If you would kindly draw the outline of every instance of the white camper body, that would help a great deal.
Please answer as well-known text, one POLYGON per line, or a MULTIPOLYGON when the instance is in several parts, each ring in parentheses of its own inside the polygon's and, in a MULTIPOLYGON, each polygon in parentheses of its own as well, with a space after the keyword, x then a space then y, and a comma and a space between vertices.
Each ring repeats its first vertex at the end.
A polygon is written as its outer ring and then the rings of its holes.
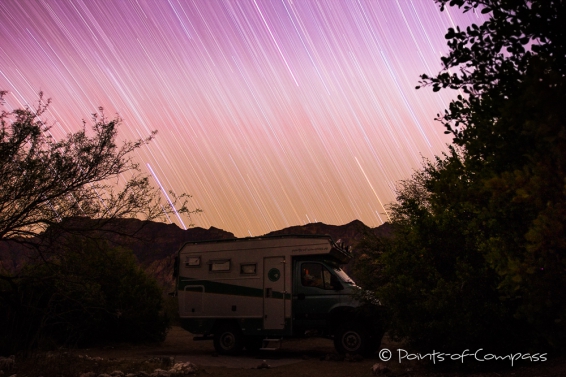
POLYGON ((339 267, 349 261, 351 256, 348 250, 333 242, 329 236, 273 236, 238 239, 185 243, 178 252, 176 263, 177 290, 179 313, 183 327, 194 334, 202 334, 202 339, 214 334, 215 346, 219 353, 235 353, 245 346, 249 349, 261 347, 261 339, 301 336, 307 331, 315 330, 327 336, 335 336, 340 324, 349 319, 353 320, 353 309, 360 304, 351 297, 356 289, 355 285, 339 267))

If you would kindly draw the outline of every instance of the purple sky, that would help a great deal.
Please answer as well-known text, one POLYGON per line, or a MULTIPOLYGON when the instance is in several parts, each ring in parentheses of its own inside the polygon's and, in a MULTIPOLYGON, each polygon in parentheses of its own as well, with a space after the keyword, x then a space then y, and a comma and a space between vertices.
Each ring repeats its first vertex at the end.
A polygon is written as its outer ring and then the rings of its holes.
POLYGON ((436 74, 440 69, 440 57, 447 52, 445 36, 448 27, 482 22, 482 16, 453 9, 441 13, 433 0, 64 0, 5 0, 0 3, 0 89, 9 90, 4 107, 8 110, 34 103, 40 90, 54 100, 47 118, 54 124, 53 134, 57 138, 77 129, 101 105, 111 117, 117 112, 124 120, 119 137, 124 140, 144 137, 157 128, 157 139, 137 153, 136 159, 163 189, 193 194, 192 205, 205 211, 191 219, 196 226, 221 228, 240 236, 259 235, 288 226, 318 221, 338 225, 358 219, 373 227, 387 221, 386 205, 394 200, 396 182, 407 178, 422 165, 422 158, 440 154, 450 140, 433 117, 445 109, 454 93, 415 88, 422 73, 436 74))

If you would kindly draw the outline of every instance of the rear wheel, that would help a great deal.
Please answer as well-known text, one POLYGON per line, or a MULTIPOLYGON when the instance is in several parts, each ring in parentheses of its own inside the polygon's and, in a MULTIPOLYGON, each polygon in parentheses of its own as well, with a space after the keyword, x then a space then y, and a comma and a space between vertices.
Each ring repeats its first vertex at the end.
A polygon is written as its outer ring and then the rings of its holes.
POLYGON ((370 338, 368 334, 361 329, 361 327, 351 323, 345 325, 338 328, 334 336, 334 344, 336 349, 339 353, 358 354, 366 355, 371 351, 370 338))
POLYGON ((243 335, 240 330, 236 325, 230 324, 222 324, 214 333, 214 345, 215 349, 218 354, 227 355, 233 355, 238 354, 242 350, 243 346, 243 335))

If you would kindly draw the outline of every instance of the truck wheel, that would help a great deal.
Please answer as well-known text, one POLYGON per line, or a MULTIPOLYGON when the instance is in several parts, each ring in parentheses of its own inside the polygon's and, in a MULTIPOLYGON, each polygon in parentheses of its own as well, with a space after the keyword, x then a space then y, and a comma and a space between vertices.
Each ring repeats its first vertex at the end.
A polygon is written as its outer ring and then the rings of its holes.
POLYGON ((214 345, 215 349, 218 354, 227 355, 233 355, 237 354, 242 350, 243 346, 243 335, 238 327, 234 325, 226 324, 219 327, 214 333, 214 345))
POLYGON ((347 324, 337 329, 334 338, 334 344, 336 349, 339 353, 360 354, 365 355, 370 352, 369 336, 359 326, 352 324, 347 324))

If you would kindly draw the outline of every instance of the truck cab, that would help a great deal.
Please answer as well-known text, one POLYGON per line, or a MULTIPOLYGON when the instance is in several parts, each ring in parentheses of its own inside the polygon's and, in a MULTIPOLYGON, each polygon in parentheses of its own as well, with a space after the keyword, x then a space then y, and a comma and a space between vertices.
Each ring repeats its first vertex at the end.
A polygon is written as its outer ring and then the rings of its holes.
POLYGON ((339 353, 353 353, 370 354, 378 349, 383 335, 383 318, 378 311, 378 307, 369 310, 372 314, 363 313, 360 307, 361 303, 356 298, 361 288, 341 269, 340 264, 335 261, 315 258, 301 258, 294 260, 293 293, 293 325, 296 337, 314 334, 334 339, 335 347, 339 353), (377 325, 378 329, 371 329, 377 325))
POLYGON ((355 284, 339 267, 323 260, 305 258, 293 261, 293 292, 292 301, 294 326, 297 331, 322 330, 326 328, 332 311, 343 306, 353 306, 352 297, 355 293, 355 284))

